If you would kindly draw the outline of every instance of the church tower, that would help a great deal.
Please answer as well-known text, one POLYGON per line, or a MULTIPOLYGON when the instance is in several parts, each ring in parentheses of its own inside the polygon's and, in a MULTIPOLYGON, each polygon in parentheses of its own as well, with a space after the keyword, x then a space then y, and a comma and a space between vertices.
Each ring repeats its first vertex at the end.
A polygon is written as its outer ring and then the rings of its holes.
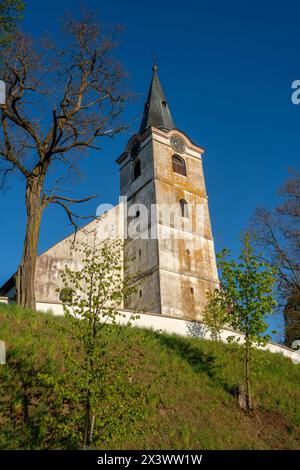
POLYGON ((127 208, 125 222, 127 230, 127 238, 125 244, 125 259, 131 273, 136 274, 137 292, 125 303, 125 308, 131 309, 135 308, 160 314, 193 319, 200 319, 206 297, 206 291, 218 287, 218 277, 202 163, 203 148, 194 144, 184 132, 176 128, 164 93, 159 80, 155 65, 139 132, 130 139, 123 154, 119 158, 121 195, 127 198, 127 208))

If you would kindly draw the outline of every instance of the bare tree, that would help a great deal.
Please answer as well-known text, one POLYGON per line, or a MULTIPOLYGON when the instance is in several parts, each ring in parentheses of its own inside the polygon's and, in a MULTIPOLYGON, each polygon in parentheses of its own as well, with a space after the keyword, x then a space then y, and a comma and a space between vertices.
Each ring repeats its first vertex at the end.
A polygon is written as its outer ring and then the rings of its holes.
POLYGON ((3 186, 8 175, 14 172, 21 173, 25 180, 25 197, 27 220, 23 254, 16 276, 17 303, 25 307, 35 309, 34 279, 41 220, 45 208, 50 204, 56 204, 65 210, 72 224, 77 228, 76 217, 71 205, 89 200, 91 196, 80 200, 62 196, 66 181, 65 173, 78 170, 77 162, 87 149, 99 149, 98 143, 101 137, 107 136, 111 137, 123 130, 124 126, 118 120, 127 96, 124 91, 124 81, 125 75, 119 63, 114 59, 112 52, 116 45, 117 28, 105 29, 95 22, 92 14, 84 13, 80 20, 68 19, 64 25, 64 34, 55 43, 43 40, 38 43, 23 34, 19 33, 0 61, 3 65, 2 75, 7 87, 6 104, 0 106, 1 120, 0 161, 3 186))
POLYGON ((286 343, 291 344, 293 336, 291 330, 300 331, 300 224, 300 173, 296 171, 292 171, 290 176, 279 192, 282 202, 272 211, 262 208, 257 208, 253 223, 254 231, 257 244, 263 248, 265 258, 277 269, 278 285, 281 296, 286 305, 284 311, 286 331, 286 343))

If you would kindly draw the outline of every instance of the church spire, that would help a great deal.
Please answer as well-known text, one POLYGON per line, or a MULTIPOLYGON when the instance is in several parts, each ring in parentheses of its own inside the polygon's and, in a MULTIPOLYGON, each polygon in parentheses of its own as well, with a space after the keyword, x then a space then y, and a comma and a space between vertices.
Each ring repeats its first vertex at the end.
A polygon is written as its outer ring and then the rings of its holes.
POLYGON ((152 126, 160 129, 167 130, 172 130, 175 126, 162 88, 157 74, 157 65, 152 66, 153 74, 145 107, 139 133, 142 134, 148 127, 152 126))

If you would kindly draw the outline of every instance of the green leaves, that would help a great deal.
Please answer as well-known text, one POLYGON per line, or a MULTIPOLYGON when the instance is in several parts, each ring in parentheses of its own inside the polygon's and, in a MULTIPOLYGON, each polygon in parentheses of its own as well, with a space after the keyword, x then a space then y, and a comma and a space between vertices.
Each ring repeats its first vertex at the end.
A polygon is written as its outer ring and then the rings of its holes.
POLYGON ((135 409, 139 409, 136 397, 137 386, 124 389, 124 374, 126 350, 122 356, 113 357, 108 359, 107 352, 110 339, 109 332, 115 332, 115 325, 123 315, 119 313, 119 309, 122 305, 123 301, 136 290, 132 277, 123 275, 123 247, 121 241, 98 241, 96 231, 87 242, 76 243, 76 250, 81 258, 81 270, 73 270, 66 266, 61 276, 63 285, 61 296, 69 333, 72 339, 73 349, 68 351, 66 357, 68 374, 76 378, 75 388, 73 379, 63 384, 64 394, 71 387, 74 394, 73 402, 80 403, 82 410, 82 419, 81 430, 83 438, 83 447, 87 449, 91 444, 90 437, 92 416, 96 415, 95 434, 101 440, 108 433, 116 433, 124 419, 124 415, 131 417, 129 421, 136 415, 135 409), (111 403, 111 408, 103 408, 103 401, 111 403), (117 376, 115 372, 118 368, 122 371, 117 376), (120 401, 120 393, 124 396, 120 401))
POLYGON ((211 338, 215 340, 221 340, 221 331, 222 329, 228 321, 228 310, 226 307, 226 298, 223 291, 218 289, 213 290, 215 291, 208 291, 206 295, 207 297, 207 303, 203 313, 203 321, 205 325, 208 329, 211 335, 211 338))
POLYGON ((25 3, 21 0, 1 0, 0 5, 0 47, 9 43, 16 28, 17 22, 22 18, 21 14, 25 7, 25 3))
POLYGON ((254 252, 251 242, 249 233, 246 233, 242 240, 242 246, 241 253, 237 261, 232 260, 228 261, 226 259, 230 251, 224 249, 218 257, 220 261, 218 265, 221 271, 221 284, 224 295, 225 306, 232 312, 228 317, 230 326, 244 334, 245 358, 245 371, 247 406, 248 410, 251 409, 250 378, 251 348, 255 345, 264 345, 270 340, 270 336, 265 334, 268 327, 266 317, 271 314, 276 304, 273 294, 275 279, 275 272, 273 268, 265 262, 261 261, 261 257, 254 252))
POLYGON ((247 339, 250 343, 265 344, 266 339, 263 335, 267 328, 266 316, 271 314, 276 304, 273 294, 273 290, 275 282, 275 274, 274 269, 265 262, 261 261, 259 256, 255 254, 251 243, 249 234, 246 234, 243 240, 242 250, 237 262, 232 260, 228 261, 224 258, 229 254, 228 250, 224 250, 219 256, 220 260, 218 264, 221 271, 221 282, 226 298, 227 306, 231 309, 230 324, 233 328, 237 329, 246 335, 247 339))

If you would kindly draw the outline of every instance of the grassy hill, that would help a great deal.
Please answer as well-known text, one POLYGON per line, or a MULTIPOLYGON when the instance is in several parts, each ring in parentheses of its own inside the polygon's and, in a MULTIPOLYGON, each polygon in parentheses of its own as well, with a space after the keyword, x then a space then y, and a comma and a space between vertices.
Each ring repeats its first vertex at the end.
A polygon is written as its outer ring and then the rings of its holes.
MULTIPOLYGON (((255 411, 251 414, 244 413, 237 406, 234 391, 237 383, 243 381, 243 365, 240 347, 197 339, 177 337, 129 327, 116 328, 108 333, 109 353, 103 356, 103 363, 111 364, 104 388, 103 398, 97 407, 94 443, 95 448, 114 449, 300 449, 300 367, 279 355, 258 351, 254 354, 258 370, 253 378, 253 392, 255 411)), ((73 381, 72 386, 76 388, 76 377, 71 377, 64 360, 70 339, 64 328, 65 320, 46 314, 27 312, 15 307, 8 307, 0 305, 0 339, 7 341, 7 366, 0 366, 0 448, 52 449, 63 448, 80 448, 82 419, 80 404, 70 392, 62 393, 64 381, 73 381)))

